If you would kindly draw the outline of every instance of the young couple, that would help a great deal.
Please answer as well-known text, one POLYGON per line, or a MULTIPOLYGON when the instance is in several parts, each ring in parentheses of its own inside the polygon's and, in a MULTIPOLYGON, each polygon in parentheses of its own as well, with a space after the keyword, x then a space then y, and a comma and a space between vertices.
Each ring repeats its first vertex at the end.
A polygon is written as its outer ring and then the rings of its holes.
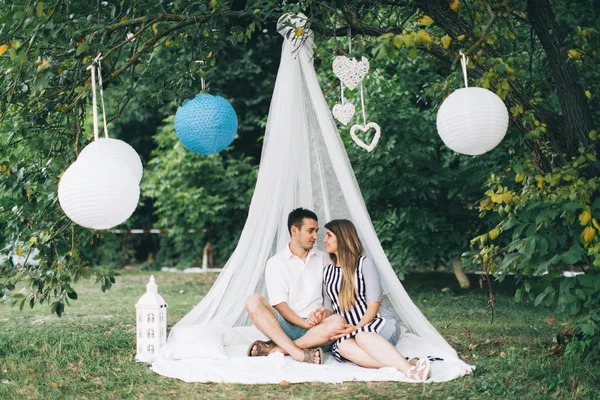
POLYGON ((251 295, 246 301, 246 309, 255 326, 271 340, 267 342, 257 340, 248 348, 248 356, 266 356, 276 351, 289 355, 298 361, 319 364, 324 362, 323 348, 332 350, 338 360, 346 359, 366 368, 394 367, 413 380, 424 382, 430 377, 430 361, 416 358, 409 361, 395 348, 400 336, 400 327, 391 311, 381 304, 382 296, 379 274, 372 260, 363 256, 363 248, 353 224, 347 220, 333 220, 324 225, 326 230, 324 242, 327 255, 312 249, 317 238, 318 224, 317 216, 311 211, 299 207, 288 215, 288 228, 292 239, 285 249, 268 260, 265 273, 266 285, 269 301, 257 294, 251 295))

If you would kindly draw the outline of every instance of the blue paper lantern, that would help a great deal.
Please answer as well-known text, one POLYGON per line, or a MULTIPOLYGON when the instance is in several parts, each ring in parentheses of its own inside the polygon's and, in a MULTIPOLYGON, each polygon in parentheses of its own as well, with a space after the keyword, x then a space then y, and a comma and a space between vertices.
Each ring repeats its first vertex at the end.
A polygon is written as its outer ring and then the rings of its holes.
POLYGON ((229 102, 223 98, 205 93, 197 94, 192 100, 186 100, 176 113, 174 124, 177 136, 186 148, 198 154, 210 154, 218 152, 229 146, 234 139, 237 131, 238 123, 235 111, 229 102))

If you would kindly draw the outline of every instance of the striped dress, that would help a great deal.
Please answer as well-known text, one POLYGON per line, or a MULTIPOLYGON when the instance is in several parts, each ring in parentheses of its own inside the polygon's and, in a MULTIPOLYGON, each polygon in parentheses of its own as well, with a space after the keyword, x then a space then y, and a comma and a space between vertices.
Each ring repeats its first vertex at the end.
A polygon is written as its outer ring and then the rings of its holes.
MULTIPOLYGON (((341 311, 339 303, 339 295, 342 279, 342 269, 331 264, 326 267, 324 273, 324 291, 328 297, 325 302, 327 304, 329 299, 335 313, 343 316, 348 324, 357 326, 363 317, 367 310, 366 290, 363 272, 363 264, 365 257, 361 256, 358 261, 358 266, 354 280, 355 286, 358 290, 355 291, 355 303, 352 309, 346 312, 341 311)), ((343 357, 339 354, 338 345, 345 340, 352 338, 359 332, 371 332, 380 333, 388 320, 378 312, 376 316, 371 322, 339 339, 333 345, 333 352, 338 361, 342 361, 343 357)), ((394 320, 389 322, 395 323, 394 320)))

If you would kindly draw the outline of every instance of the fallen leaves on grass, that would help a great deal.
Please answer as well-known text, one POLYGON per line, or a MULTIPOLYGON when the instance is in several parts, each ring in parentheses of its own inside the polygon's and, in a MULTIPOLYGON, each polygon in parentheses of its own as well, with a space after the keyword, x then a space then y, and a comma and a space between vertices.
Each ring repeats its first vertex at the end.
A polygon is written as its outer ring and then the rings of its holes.
POLYGON ((553 346, 552 346, 551 350, 546 353, 547 358, 548 357, 556 355, 560 356, 564 351, 564 347, 561 345, 555 345, 553 346))

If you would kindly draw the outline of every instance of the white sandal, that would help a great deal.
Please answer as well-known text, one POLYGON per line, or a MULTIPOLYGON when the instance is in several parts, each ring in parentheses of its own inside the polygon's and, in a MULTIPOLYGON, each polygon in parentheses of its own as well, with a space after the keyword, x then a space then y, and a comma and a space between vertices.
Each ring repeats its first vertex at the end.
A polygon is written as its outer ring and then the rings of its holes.
POLYGON ((431 373, 430 364, 427 359, 421 359, 417 361, 417 366, 411 366, 406 373, 407 377, 414 380, 418 382, 426 382, 430 377, 431 373))
POLYGON ((419 359, 417 362, 417 368, 418 372, 424 370, 423 375, 422 382, 425 382, 430 378, 431 374, 431 365, 428 359, 419 359))

